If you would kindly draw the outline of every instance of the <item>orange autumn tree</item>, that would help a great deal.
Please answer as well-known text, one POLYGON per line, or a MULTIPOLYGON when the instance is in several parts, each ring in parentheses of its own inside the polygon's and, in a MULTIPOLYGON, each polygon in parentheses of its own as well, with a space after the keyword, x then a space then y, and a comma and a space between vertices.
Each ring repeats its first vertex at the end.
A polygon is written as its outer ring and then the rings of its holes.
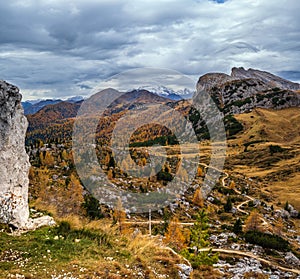
POLYGON ((53 166, 55 162, 55 160, 51 153, 48 151, 43 151, 45 152, 40 152, 39 156, 39 160, 40 160, 42 166, 53 167, 53 166))
POLYGON ((230 190, 231 189, 235 189, 235 185, 236 186, 234 181, 232 180, 229 185, 230 190))
POLYGON ((197 188, 194 194, 192 202, 196 205, 200 207, 204 207, 204 200, 202 192, 200 188, 197 188))
POLYGON ((248 218, 246 219, 245 226, 245 231, 262 231, 261 222, 261 217, 259 213, 255 208, 250 214, 248 218))
POLYGON ((185 248, 186 248, 186 240, 181 230, 181 225, 180 227, 179 221, 177 217, 174 217, 170 222, 166 232, 164 242, 169 245, 173 248, 178 251, 180 251, 185 248))
POLYGON ((57 201, 56 207, 57 207, 58 214, 61 216, 74 215, 82 215, 84 212, 82 205, 84 201, 84 191, 83 186, 82 186, 80 181, 75 174, 71 173, 70 178, 66 183, 65 187, 56 187, 55 191, 53 193, 53 197, 51 197, 57 201))
POLYGON ((197 176, 202 177, 204 174, 202 168, 199 166, 198 165, 197 172, 197 176))
POLYGON ((113 217, 114 223, 117 223, 118 225, 120 234, 124 234, 126 233, 128 228, 127 227, 126 222, 125 224, 126 218, 126 213, 123 207, 121 199, 119 198, 116 204, 116 206, 114 210, 113 217))
POLYGON ((273 230, 273 231, 276 235, 281 236, 283 235, 284 225, 282 217, 280 217, 277 219, 277 223, 274 225, 273 230))

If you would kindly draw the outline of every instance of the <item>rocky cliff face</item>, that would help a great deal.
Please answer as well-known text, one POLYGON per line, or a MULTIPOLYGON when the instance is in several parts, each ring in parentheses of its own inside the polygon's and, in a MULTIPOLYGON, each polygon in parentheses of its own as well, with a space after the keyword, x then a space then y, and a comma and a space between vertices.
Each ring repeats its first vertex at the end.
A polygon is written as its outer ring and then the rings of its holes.
POLYGON ((29 216, 28 199, 28 174, 30 165, 28 157, 25 150, 25 135, 27 127, 27 119, 25 118, 21 104, 21 95, 18 88, 3 81, 0 81, 0 222, 13 225, 18 228, 25 227, 28 221, 29 216))
POLYGON ((300 92, 296 92, 300 90, 300 85, 281 78, 270 73, 252 69, 246 70, 243 68, 233 68, 230 75, 219 73, 211 73, 200 77, 197 86, 197 90, 206 90, 211 96, 220 109, 226 114, 237 114, 250 111, 256 107, 270 108, 279 109, 298 106, 300 105, 300 92))
POLYGON ((300 90, 300 84, 289 81, 277 76, 267 72, 253 69, 249 68, 251 69, 246 70, 242 67, 238 68, 234 67, 235 68, 232 68, 231 76, 235 79, 245 79, 250 78, 259 80, 270 87, 271 88, 277 87, 282 89, 293 90, 300 90))

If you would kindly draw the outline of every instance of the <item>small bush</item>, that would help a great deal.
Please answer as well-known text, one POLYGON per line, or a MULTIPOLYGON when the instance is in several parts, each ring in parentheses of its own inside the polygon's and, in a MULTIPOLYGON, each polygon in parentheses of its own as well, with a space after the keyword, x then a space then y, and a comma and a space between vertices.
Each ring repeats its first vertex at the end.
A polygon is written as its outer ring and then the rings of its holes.
POLYGON ((84 202, 82 205, 86 212, 86 215, 92 220, 96 220, 104 217, 99 204, 99 201, 91 195, 86 195, 84 198, 84 202))
POLYGON ((284 151, 284 149, 278 145, 271 145, 270 144, 269 149, 272 156, 274 153, 280 153, 284 151))
POLYGON ((245 235, 245 239, 247 242, 261 246, 264 248, 268 248, 273 249, 280 251, 286 251, 290 250, 289 243, 289 242, 285 240, 281 237, 276 235, 267 234, 262 232, 256 231, 248 231, 245 235))
POLYGON ((168 172, 160 171, 159 173, 158 171, 157 178, 159 180, 168 181, 172 181, 173 177, 172 174, 171 174, 168 172))

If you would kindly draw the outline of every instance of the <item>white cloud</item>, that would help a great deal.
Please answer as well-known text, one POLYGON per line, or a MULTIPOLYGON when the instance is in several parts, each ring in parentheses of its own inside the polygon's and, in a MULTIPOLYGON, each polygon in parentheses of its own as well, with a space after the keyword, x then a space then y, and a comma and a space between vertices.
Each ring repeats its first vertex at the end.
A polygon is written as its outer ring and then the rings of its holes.
POLYGON ((8 80, 20 86, 26 94, 25 98, 44 97, 46 92, 49 97, 68 96, 90 92, 81 84, 91 85, 121 71, 137 67, 160 67, 173 69, 189 75, 194 78, 209 71, 229 71, 232 66, 242 66, 256 68, 282 74, 295 80, 300 80, 300 19, 298 15, 300 8, 300 1, 296 0, 243 0, 229 0, 221 4, 208 0, 189 1, 169 0, 160 1, 150 0, 141 1, 137 0, 129 1, 121 0, 107 1, 60 1, 56 0, 40 1, 30 0, 26 1, 12 1, 0 3, 1 22, 0 31, 0 78, 8 80))

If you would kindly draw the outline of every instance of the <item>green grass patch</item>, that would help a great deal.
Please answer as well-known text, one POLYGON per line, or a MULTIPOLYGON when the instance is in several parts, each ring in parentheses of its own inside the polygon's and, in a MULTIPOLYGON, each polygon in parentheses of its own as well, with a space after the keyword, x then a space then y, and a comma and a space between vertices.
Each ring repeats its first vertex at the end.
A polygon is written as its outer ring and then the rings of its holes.
MULTIPOLYGON (((43 228, 17 236, 13 236, 4 232, 0 232, 0 278, 7 278, 9 274, 14 274, 18 273, 27 276, 26 278, 51 278, 50 274, 55 274, 65 270, 71 270, 70 263, 79 261, 84 267, 91 261, 103 260, 104 257, 112 253, 111 249, 112 245, 110 238, 107 234, 101 231, 83 229, 77 230, 71 229, 67 222, 62 222, 59 227, 51 228, 43 228)), ((130 256, 126 250, 121 257, 127 258, 130 256)))

